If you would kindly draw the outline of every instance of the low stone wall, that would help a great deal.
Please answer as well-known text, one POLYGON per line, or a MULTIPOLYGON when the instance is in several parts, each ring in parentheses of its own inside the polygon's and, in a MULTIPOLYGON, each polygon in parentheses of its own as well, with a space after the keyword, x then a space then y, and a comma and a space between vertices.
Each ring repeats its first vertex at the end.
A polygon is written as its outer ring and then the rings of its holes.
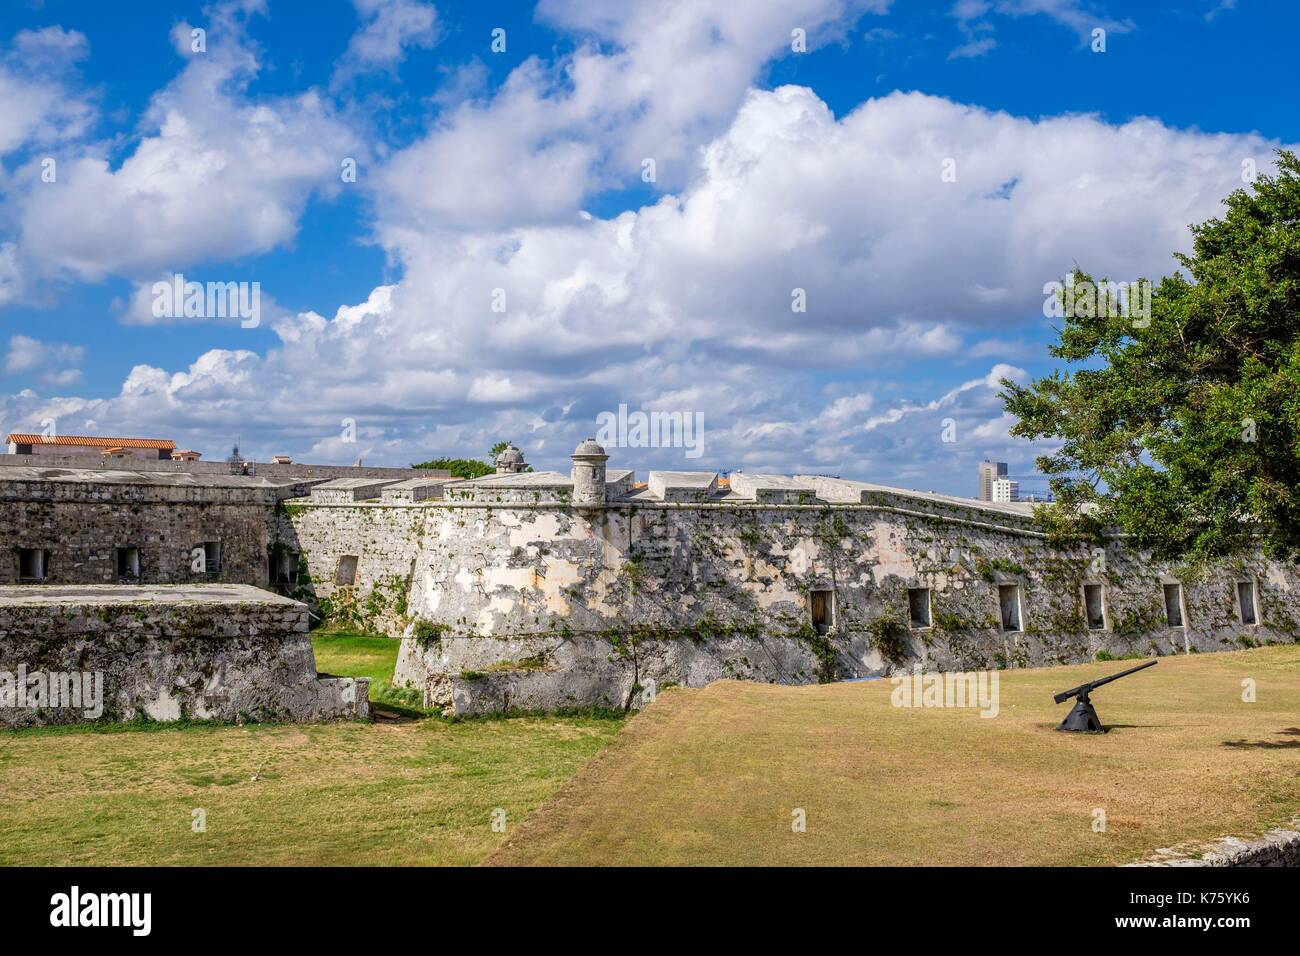
POLYGON ((363 719, 368 716, 368 679, 322 677, 316 673, 305 605, 247 585, 139 587, 130 586, 0 587, 0 726, 9 727, 144 718, 156 720, 205 719, 223 721, 363 719))
POLYGON ((1256 867, 1300 867, 1300 818, 1296 818, 1286 827, 1275 828, 1261 837, 1253 839, 1226 837, 1205 846, 1168 848, 1159 850, 1148 859, 1128 865, 1137 866, 1217 867, 1241 866, 1256 867))

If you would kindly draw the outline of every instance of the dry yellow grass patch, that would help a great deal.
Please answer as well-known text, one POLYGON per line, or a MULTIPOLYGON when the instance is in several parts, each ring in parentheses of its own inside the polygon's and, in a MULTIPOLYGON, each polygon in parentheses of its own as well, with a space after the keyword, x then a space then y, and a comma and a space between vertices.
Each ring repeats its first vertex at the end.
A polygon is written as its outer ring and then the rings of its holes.
POLYGON ((870 865, 1111 864, 1132 861, 1170 844, 1260 832, 1300 811, 1300 647, 1276 648, 1162 659, 1159 666, 1097 690, 1094 702, 1110 732, 1104 735, 1061 734, 1053 730, 1070 707, 1052 703, 1053 692, 1124 669, 1133 661, 1001 673, 1001 713, 989 720, 974 710, 895 708, 890 681, 803 687, 721 682, 700 690, 670 689, 512 835, 489 860, 497 864, 866 864, 870 865), (1256 681, 1257 702, 1242 702, 1244 678, 1256 681), (807 831, 792 832, 792 811, 806 812, 807 831), (1094 832, 1094 810, 1105 811, 1106 831, 1094 832))

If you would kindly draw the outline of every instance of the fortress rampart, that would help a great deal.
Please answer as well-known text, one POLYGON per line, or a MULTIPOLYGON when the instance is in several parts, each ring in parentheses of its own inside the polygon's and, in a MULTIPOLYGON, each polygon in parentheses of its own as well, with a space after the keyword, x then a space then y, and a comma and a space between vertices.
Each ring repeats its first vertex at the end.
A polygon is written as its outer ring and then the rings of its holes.
MULTIPOLYGON (((1252 555, 1199 568, 1156 563, 1111 538, 1104 548, 1057 549, 1036 528, 1028 505, 989 503, 817 476, 652 472, 643 485, 630 471, 610 468, 594 441, 575 452, 573 473, 533 472, 508 453, 498 474, 471 481, 357 477, 303 483, 227 477, 211 486, 157 488, 155 478, 100 482, 93 472, 46 482, 0 470, 0 528, 28 550, 49 544, 48 573, 96 583, 117 577, 124 542, 153 539, 169 559, 142 557, 142 571, 182 583, 202 578, 259 585, 306 602, 316 615, 402 639, 397 680, 421 689, 427 702, 459 713, 586 706, 635 707, 669 683, 697 686, 722 677, 793 683, 888 674, 913 668, 960 670, 1076 662, 1098 655, 1177 654, 1296 640, 1300 595, 1295 568, 1252 555), (194 571, 192 546, 204 541, 217 544, 221 566, 194 571)), ((10 578, 32 567, 31 557, 14 560, 10 578)))
POLYGON ((0 587, 0 726, 70 723, 88 720, 179 719, 232 721, 350 719, 368 716, 368 680, 317 675, 308 630, 307 609, 301 604, 250 586, 200 585, 151 588, 75 586, 0 587))

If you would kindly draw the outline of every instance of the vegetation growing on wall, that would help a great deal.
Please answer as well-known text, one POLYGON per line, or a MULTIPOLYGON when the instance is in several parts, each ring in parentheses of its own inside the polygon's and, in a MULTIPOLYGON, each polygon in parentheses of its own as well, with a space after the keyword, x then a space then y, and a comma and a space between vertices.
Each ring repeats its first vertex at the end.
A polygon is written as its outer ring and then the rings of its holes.
POLYGON ((986 581, 993 582, 997 580, 998 573, 1013 576, 1021 576, 1025 574, 1025 570, 1022 565, 1012 559, 999 557, 989 558, 978 556, 975 561, 976 570, 980 577, 986 581))
POLYGON ((869 636, 871 646, 880 652, 883 658, 888 662, 896 664, 904 662, 908 654, 907 628, 896 618, 887 614, 876 618, 868 623, 865 629, 869 636))
POLYGON ((1115 615, 1112 627, 1115 634, 1120 637, 1133 637, 1167 628, 1163 606, 1152 604, 1147 605, 1122 609, 1115 615))
POLYGON ((449 624, 422 619, 415 622, 412 633, 412 637, 422 648, 426 650, 435 645, 440 643, 444 635, 450 633, 451 629, 449 624))
POLYGON ((837 679, 838 673, 838 654, 833 644, 825 635, 821 635, 809 628, 811 632, 805 639, 818 660, 818 683, 830 683, 837 679))

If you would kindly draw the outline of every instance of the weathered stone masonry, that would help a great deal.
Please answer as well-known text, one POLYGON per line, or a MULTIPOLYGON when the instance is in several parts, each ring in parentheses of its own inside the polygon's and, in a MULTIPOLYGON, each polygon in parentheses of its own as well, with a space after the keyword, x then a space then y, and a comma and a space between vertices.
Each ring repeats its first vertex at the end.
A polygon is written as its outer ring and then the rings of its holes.
POLYGON ((300 482, 275 483, 265 479, 135 472, 8 468, 0 472, 0 585, 22 582, 22 551, 42 551, 44 578, 52 583, 73 584, 138 583, 240 583, 265 585, 268 579, 269 517, 278 500, 304 495, 311 485, 300 482), (139 575, 119 575, 120 549, 135 549, 139 575), (214 554, 205 554, 201 570, 196 570, 195 548, 215 544, 214 554))
MULTIPOLYGON (((1102 551, 1065 552, 1047 547, 1026 506, 996 505, 827 478, 733 475, 729 490, 714 475, 652 473, 646 487, 635 487, 629 472, 607 474, 596 501, 576 501, 572 477, 551 473, 510 474, 446 485, 439 499, 414 504, 290 502, 277 524, 276 538, 299 550, 308 573, 298 586, 403 640, 397 678, 424 689, 427 701, 463 713, 503 709, 638 705, 652 688, 732 677, 793 683, 886 673, 915 666, 957 670, 1083 661, 1102 651, 1117 655, 1186 653, 1294 640, 1299 611, 1294 570, 1256 557, 1204 570, 1157 565, 1113 542, 1102 551), (1170 627, 1164 585, 1178 585, 1174 602, 1185 624, 1170 627), (1100 620, 1089 626, 1084 586, 1091 586, 1100 620), (1256 623, 1246 623, 1237 588, 1245 584, 1256 623), (357 559, 350 585, 339 584, 338 568, 357 559), (914 601, 928 611, 929 625, 914 620, 914 601), (1002 620, 1008 595, 1019 621, 1002 620)), ((585 451, 574 472, 594 465, 585 451)))
POLYGON ((398 637, 409 622, 409 589, 425 532, 428 509, 417 505, 382 505, 374 502, 345 505, 286 502, 272 515, 272 549, 282 549, 296 564, 297 574, 283 590, 314 605, 322 616, 398 637))
POLYGON ((367 717, 368 680, 317 675, 304 605, 247 585, 150 586, 108 586, 0 587, 0 727, 145 717, 156 720, 207 719, 224 721, 349 719, 367 717), (83 695, 70 707, 66 690, 50 692, 51 684, 81 679, 83 695), (99 707, 91 707, 88 678, 100 687, 99 707), (22 687, 23 700, 14 697, 17 685, 22 687))
MULTIPOLYGON (((27 672, 97 673, 105 683, 104 719, 131 719, 306 720, 367 716, 366 681, 317 677, 308 633, 308 607, 264 590, 275 568, 276 549, 271 546, 272 518, 280 500, 304 495, 313 483, 206 474, 10 467, 0 471, 0 602, 0 699, 5 675, 27 672)), ((87 719, 84 709, 8 706, 0 702, 0 726, 87 719)))
POLYGON ((1201 569, 1160 565, 1112 540, 1105 549, 1064 551, 1048 547, 1025 505, 987 503, 817 476, 795 476, 652 472, 643 485, 627 470, 607 469, 603 448, 584 442, 575 455, 573 474, 527 472, 521 456, 505 455, 496 475, 473 481, 351 479, 278 485, 228 477, 209 488, 154 490, 156 476, 101 482, 89 471, 15 489, 0 475, 0 528, 25 547, 50 546, 50 583, 111 581, 117 571, 110 552, 132 535, 157 536, 158 576, 190 581, 185 548, 216 535, 222 541, 221 579, 270 587, 309 603, 316 613, 403 638, 397 678, 423 690, 426 700, 461 714, 502 709, 640 705, 655 688, 731 677, 792 683, 889 673, 915 666, 958 670, 1081 661, 1097 655, 1188 653, 1295 640, 1300 609, 1295 569, 1254 556, 1201 569))

